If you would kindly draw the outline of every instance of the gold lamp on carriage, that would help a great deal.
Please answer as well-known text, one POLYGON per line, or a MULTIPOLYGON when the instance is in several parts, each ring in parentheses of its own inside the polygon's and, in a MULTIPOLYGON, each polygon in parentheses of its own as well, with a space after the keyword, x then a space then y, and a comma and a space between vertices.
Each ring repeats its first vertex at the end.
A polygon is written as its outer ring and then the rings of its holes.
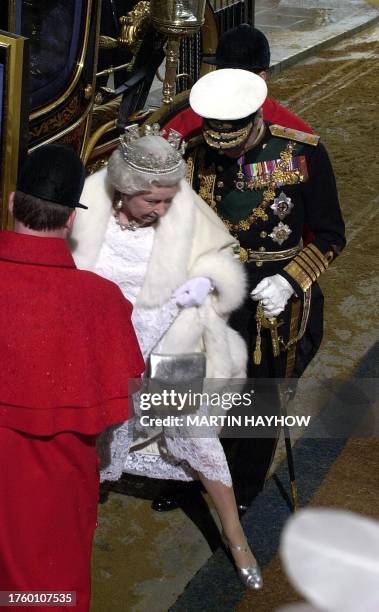
POLYGON ((180 44, 181 38, 195 33, 199 31, 204 22, 204 17, 206 0, 151 0, 150 6, 151 18, 153 24, 157 30, 168 36, 166 55, 166 68, 165 77, 163 85, 163 103, 168 104, 172 103, 175 92, 175 87, 176 75, 180 44))

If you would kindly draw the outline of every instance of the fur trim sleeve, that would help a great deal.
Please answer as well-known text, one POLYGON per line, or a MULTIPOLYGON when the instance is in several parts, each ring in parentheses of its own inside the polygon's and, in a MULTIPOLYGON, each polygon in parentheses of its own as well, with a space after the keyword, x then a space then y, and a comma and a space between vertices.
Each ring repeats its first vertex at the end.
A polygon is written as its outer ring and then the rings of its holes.
POLYGON ((107 181, 106 168, 103 168, 92 175, 86 178, 83 191, 80 200, 84 205, 88 206, 88 210, 80 209, 76 209, 77 212, 69 240, 70 245, 75 262, 78 268, 91 270, 95 264, 103 242, 107 226, 111 215, 113 192, 107 181))
POLYGON ((215 288, 214 303, 215 310, 220 314, 226 315, 230 313, 241 305, 245 296, 247 283, 243 267, 233 255, 230 249, 225 249, 220 252, 210 252, 198 258, 195 264, 190 271, 190 278, 201 276, 208 277, 212 282, 215 288))
POLYGON ((227 315, 240 306, 245 296, 247 283, 243 266, 239 259, 235 257, 232 246, 236 244, 236 239, 229 233, 220 219, 201 198, 194 193, 196 209, 196 229, 192 255, 189 270, 189 278, 204 276, 210 278, 216 290, 214 297, 214 307, 219 314, 227 315))

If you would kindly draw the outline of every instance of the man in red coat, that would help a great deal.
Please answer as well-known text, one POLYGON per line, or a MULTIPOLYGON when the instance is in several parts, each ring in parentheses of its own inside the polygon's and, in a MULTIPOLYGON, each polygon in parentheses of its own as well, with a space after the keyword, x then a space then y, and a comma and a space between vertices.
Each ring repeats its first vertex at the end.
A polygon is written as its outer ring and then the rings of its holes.
MULTIPOLYGON (((0 338, 1 354, 0 381, 0 541, 0 591, 54 592, 54 601, 63 604, 46 609, 67 610, 67 604, 76 600, 74 609, 83 612, 89 610, 91 546, 96 522, 98 493, 98 462, 96 452, 96 436, 105 429, 128 418, 128 398, 131 392, 130 379, 139 379, 144 365, 131 321, 131 306, 114 284, 90 272, 77 270, 65 239, 73 223, 84 181, 84 168, 79 158, 71 148, 61 145, 48 145, 29 155, 21 171, 16 192, 11 195, 9 205, 15 219, 14 232, 0 232, 0 265, 1 317, 0 338), (58 594, 70 592, 69 597, 58 594)), ((27 601, 38 603, 49 601, 44 597, 29 594, 27 601)))
MULTIPOLYGON (((247 24, 243 24, 225 32, 220 38, 216 52, 216 57, 207 59, 207 63, 214 65, 218 68, 236 68, 250 71, 255 73, 267 80, 270 61, 270 48, 266 36, 259 30, 247 24)), ((306 132, 312 132, 312 128, 303 120, 283 106, 273 98, 267 97, 262 108, 264 120, 272 123, 306 132)), ((185 108, 176 115, 165 127, 170 127, 180 132, 186 139, 201 133, 203 123, 203 119, 190 108, 185 108)))

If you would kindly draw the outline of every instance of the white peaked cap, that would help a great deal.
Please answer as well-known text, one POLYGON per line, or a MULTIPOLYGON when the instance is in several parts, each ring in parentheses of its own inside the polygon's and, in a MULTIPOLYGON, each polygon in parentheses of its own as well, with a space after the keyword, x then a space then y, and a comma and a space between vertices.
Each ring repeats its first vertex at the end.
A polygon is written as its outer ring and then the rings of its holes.
POLYGON ((220 120, 236 120, 245 118, 258 110, 262 105, 267 95, 267 86, 264 79, 253 73, 245 70, 228 68, 210 72, 199 79, 191 89, 189 101, 192 108, 197 114, 205 118, 220 120))
MULTIPOLYGON (((287 522, 282 535, 280 553, 287 574, 292 584, 307 600, 317 610, 332 612, 375 612, 379 610, 379 522, 350 512, 333 509, 306 509, 297 513, 287 522)), ((301 604, 297 606, 291 606, 279 609, 285 611, 307 611, 313 608, 301 604)))

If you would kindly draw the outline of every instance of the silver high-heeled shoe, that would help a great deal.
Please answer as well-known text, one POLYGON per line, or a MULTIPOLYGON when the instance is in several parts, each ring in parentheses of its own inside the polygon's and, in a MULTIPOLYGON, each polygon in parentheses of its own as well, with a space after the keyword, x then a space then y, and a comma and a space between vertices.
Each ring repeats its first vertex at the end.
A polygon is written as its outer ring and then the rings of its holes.
MULTIPOLYGON (((248 589, 255 590, 259 590, 263 588, 263 580, 261 571, 257 562, 255 566, 244 568, 240 568, 234 560, 234 563, 241 581, 248 589)), ((225 545, 230 551, 234 550, 248 553, 248 549, 247 545, 232 545, 227 538, 223 531, 222 533, 222 538, 225 545)))

